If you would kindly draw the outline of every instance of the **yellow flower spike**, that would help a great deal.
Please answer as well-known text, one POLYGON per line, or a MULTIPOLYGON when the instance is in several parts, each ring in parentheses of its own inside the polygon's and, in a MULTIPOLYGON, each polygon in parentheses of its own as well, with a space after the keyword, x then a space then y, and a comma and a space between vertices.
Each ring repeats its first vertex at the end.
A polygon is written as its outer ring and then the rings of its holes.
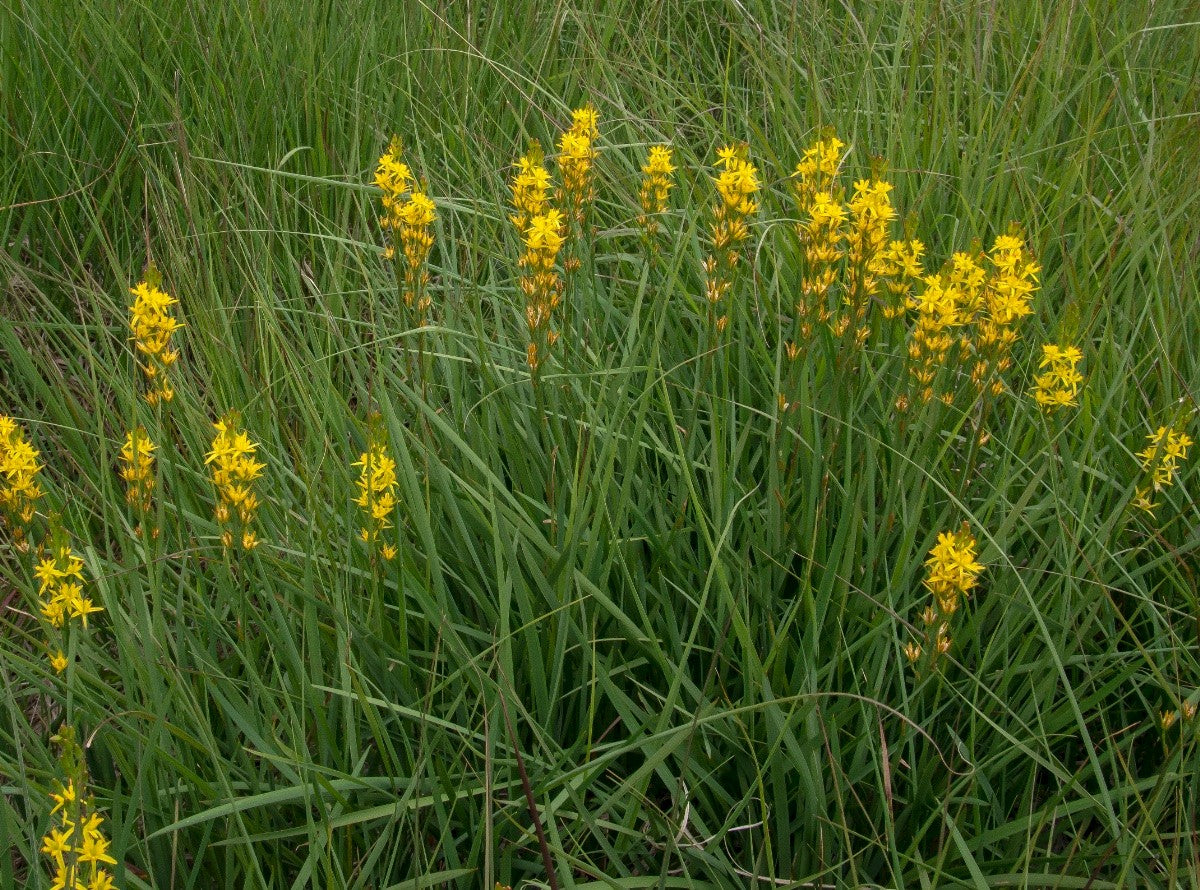
POLYGON ((718 198, 710 212, 709 230, 712 250, 704 262, 706 277, 705 296, 709 306, 709 320, 717 332, 724 332, 728 322, 728 307, 725 301, 732 290, 741 256, 741 244, 749 238, 748 220, 758 209, 756 196, 761 187, 757 169, 750 161, 746 144, 737 144, 724 147, 718 151, 718 173, 712 178, 718 198))
MULTIPOLYGON (((156 446, 149 438, 144 428, 140 426, 128 432, 120 454, 120 474, 126 485, 126 501, 138 511, 144 521, 152 506, 152 493, 156 483, 154 468, 156 446)), ((139 535, 142 527, 139 523, 139 535)))
POLYGON ((22 552, 28 549, 26 538, 28 527, 35 513, 36 503, 44 494, 37 479, 43 466, 38 463, 39 451, 33 447, 22 426, 11 417, 0 415, 0 523, 8 527, 14 544, 22 552))
POLYGON ((667 211, 670 192, 674 184, 673 174, 676 168, 672 165, 672 151, 669 146, 659 145, 650 147, 646 161, 641 168, 643 176, 639 194, 641 213, 638 218, 638 223, 651 246, 652 251, 657 252, 658 247, 655 237, 659 229, 659 217, 667 211))
POLYGON ((577 225, 582 226, 585 221, 588 209, 595 199, 594 172, 593 166, 596 156, 595 142, 598 138, 598 113, 590 103, 573 112, 572 126, 561 134, 558 144, 558 165, 562 182, 562 205, 567 216, 577 225))
POLYGON ((1076 400, 1083 378, 1077 367, 1082 358, 1082 352, 1074 345, 1045 344, 1042 348, 1042 356, 1038 369, 1043 371, 1035 377, 1034 401, 1048 414, 1065 407, 1072 407, 1078 404, 1076 400))
POLYGON ((1137 453, 1145 479, 1138 487, 1133 501, 1134 505, 1148 513, 1153 513, 1158 506, 1152 495, 1173 485, 1181 463, 1187 459, 1188 452, 1194 442, 1181 426, 1174 428, 1159 426, 1155 431, 1147 435, 1147 448, 1137 453))
POLYGON ((257 446, 240 427, 240 415, 232 410, 214 424, 216 434, 205 460, 210 469, 211 478, 217 497, 214 515, 222 530, 221 540, 226 549, 232 548, 235 540, 240 539, 244 550, 254 549, 260 542, 251 527, 260 502, 253 490, 255 484, 261 477, 266 464, 256 459, 257 446), (240 529, 230 527, 235 515, 240 529))
POLYGON ((965 522, 959 531, 939 533, 937 543, 930 551, 926 563, 927 574, 923 584, 934 595, 939 611, 944 615, 952 614, 958 607, 960 600, 969 595, 984 567, 976 559, 977 544, 965 522))
POLYGON ((402 143, 395 135, 378 162, 375 173, 375 183, 383 193, 381 199, 383 213, 379 220, 381 228, 391 233, 391 244, 385 249, 385 259, 401 258, 402 295, 406 306, 416 311, 417 326, 425 324, 425 314, 432 303, 426 291, 429 281, 428 260, 433 244, 432 226, 436 219, 436 207, 423 183, 418 183, 408 165, 401 161, 402 143))
POLYGON ((380 415, 372 414, 368 421, 368 435, 367 448, 352 466, 361 469, 357 480, 358 494, 354 501, 360 508, 363 518, 363 525, 360 531, 360 539, 367 543, 373 554, 377 552, 386 560, 394 559, 397 550, 392 543, 382 543, 382 535, 394 525, 392 520, 397 502, 397 489, 396 464, 391 455, 385 427, 380 415))
POLYGON ((131 338, 140 357, 139 365, 143 370, 148 386, 145 398, 152 405, 173 400, 174 391, 170 381, 170 368, 178 360, 178 351, 172 348, 171 343, 175 332, 184 326, 173 316, 173 308, 179 302, 160 288, 161 274, 151 265, 142 281, 129 290, 135 301, 128 307, 131 338))

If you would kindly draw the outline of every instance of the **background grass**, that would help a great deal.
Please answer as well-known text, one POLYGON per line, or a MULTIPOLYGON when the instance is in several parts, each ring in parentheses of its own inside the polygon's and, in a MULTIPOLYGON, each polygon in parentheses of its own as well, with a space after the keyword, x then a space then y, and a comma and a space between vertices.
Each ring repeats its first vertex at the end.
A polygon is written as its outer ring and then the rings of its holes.
POLYGON ((4 544, 0 825, 13 850, 0 863, 0 885, 46 886, 34 868, 56 770, 49 734, 65 719, 80 730, 125 887, 474 887, 547 881, 516 765, 520 750, 560 886, 1187 887, 1200 880, 1196 724, 1161 734, 1156 714, 1199 697, 1196 473, 1188 468, 1152 522, 1128 510, 1146 431, 1190 414, 1198 386, 1197 15, 1189 2, 666 3, 227 3, 7 3, 0 11, 0 284, 0 409, 28 425, 48 467, 43 513, 60 512, 107 614, 77 647, 67 683, 55 682, 40 646, 28 560, 4 544), (967 448, 971 418, 952 410, 895 414, 904 343, 885 338, 853 363, 822 347, 805 358, 795 411, 780 419, 775 399, 783 369, 778 321, 796 286, 786 175, 821 125, 852 143, 851 173, 879 154, 935 261, 1020 221, 1045 268, 1018 356, 1015 394, 998 400, 985 447, 967 448), (603 133, 596 232, 573 298, 578 325, 547 377, 548 422, 533 408, 506 207, 508 166, 532 137, 548 143, 584 100, 600 108, 603 133), (394 130, 437 201, 431 372, 423 396, 402 358, 414 343, 380 250, 371 169, 394 130), (715 147, 745 138, 768 183, 734 333, 716 355, 703 355, 703 213, 715 147), (944 670, 916 677, 901 652, 923 603, 922 562, 937 533, 966 519, 980 539, 987 574, 960 619, 944 670), (243 559, 222 554, 202 462, 214 415, 237 406, 268 464, 263 547, 243 559), (152 259, 181 303, 184 380, 165 414, 144 407, 126 337, 127 290, 152 259), (401 557, 377 574, 354 537, 353 472, 369 408, 383 412, 399 460, 401 557), (642 146, 665 140, 676 146, 681 181, 658 263, 645 262, 633 229, 642 146), (1078 412, 1047 423, 1020 394, 1043 341, 1065 335, 1083 344, 1087 382, 1078 412), (137 421, 161 444, 158 542, 137 540, 114 468, 125 428, 137 421))

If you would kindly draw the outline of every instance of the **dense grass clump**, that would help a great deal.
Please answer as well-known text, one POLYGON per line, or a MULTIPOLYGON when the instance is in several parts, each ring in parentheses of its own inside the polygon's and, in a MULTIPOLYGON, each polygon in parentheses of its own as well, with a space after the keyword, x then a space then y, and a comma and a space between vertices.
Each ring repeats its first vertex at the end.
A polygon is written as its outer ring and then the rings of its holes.
POLYGON ((136 4, 105 2, 0 9, 3 133, 0 143, 0 675, 7 696, 0 745, 1 886, 47 887, 69 876, 87 887, 825 887, 1189 887, 1200 879, 1198 530, 1193 441, 1200 360, 1196 167, 1200 32, 1187 3, 774 3, 760 2, 413 4, 136 4))

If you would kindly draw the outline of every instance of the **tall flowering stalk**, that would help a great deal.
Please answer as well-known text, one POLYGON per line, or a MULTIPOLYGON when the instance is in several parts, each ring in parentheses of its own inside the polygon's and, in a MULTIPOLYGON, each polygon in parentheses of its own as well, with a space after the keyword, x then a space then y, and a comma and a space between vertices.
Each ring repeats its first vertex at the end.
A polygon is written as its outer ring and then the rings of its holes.
POLYGON ((641 170, 643 175, 639 191, 639 203, 641 212, 638 218, 638 223, 653 254, 657 255, 659 248, 656 238, 660 226, 659 218, 668 208, 669 196, 674 183, 673 174, 676 168, 672 164, 672 149, 665 145, 657 145, 649 148, 646 162, 642 165, 641 170))
POLYGON ((1187 459, 1189 448, 1195 443, 1182 426, 1171 428, 1161 425, 1157 430, 1147 435, 1147 447, 1138 453, 1144 480, 1136 489, 1134 504, 1147 513, 1153 513, 1158 505, 1154 500, 1155 495, 1174 484, 1181 463, 1187 459))
POLYGON ((0 518, 9 529, 15 547, 22 552, 28 551, 27 531, 36 511, 36 502, 44 495, 37 478, 43 466, 38 463, 39 451, 34 448, 21 425, 11 417, 0 415, 0 518))
POLYGON ((560 135, 558 143, 558 165, 561 181, 561 206, 568 221, 582 230, 590 208, 596 197, 594 164, 597 152, 594 144, 598 138, 598 112, 589 102, 572 113, 572 125, 560 135))
POLYGON ((562 301, 563 281, 557 267, 558 255, 565 242, 566 223, 562 212, 551 207, 549 202, 550 178, 539 143, 534 142, 525 156, 519 159, 517 170, 511 184, 513 213, 509 216, 522 240, 523 252, 518 264, 520 271, 520 287, 525 299, 525 312, 529 336, 527 348, 527 363, 535 377, 558 336, 552 325, 552 314, 562 301))
POLYGON ((52 530, 51 543, 47 553, 37 563, 33 572, 39 583, 40 612, 50 626, 49 637, 50 663, 57 673, 64 671, 69 663, 64 652, 71 621, 78 621, 82 628, 87 629, 90 615, 104 611, 84 592, 83 561, 71 548, 66 535, 60 528, 52 530))
POLYGON ((382 192, 383 214, 380 218, 380 227, 391 234, 391 243, 385 250, 384 257, 397 260, 403 299, 407 308, 415 312, 416 326, 424 326, 431 301, 428 292, 429 277, 428 260, 433 244, 432 226, 436 218, 436 209, 423 184, 417 182, 408 165, 401 160, 402 144, 398 137, 393 137, 386 152, 380 157, 375 174, 375 182, 382 192))
POLYGON ((808 341, 812 336, 816 325, 830 320, 829 296, 837 279, 837 269, 845 253, 845 227, 847 215, 842 190, 837 181, 845 144, 832 133, 827 133, 804 152, 793 173, 792 182, 799 222, 796 227, 804 257, 803 274, 794 307, 801 341, 808 341))
POLYGON ((891 184, 878 178, 856 180, 853 194, 848 203, 849 223, 846 241, 846 280, 841 312, 833 325, 833 332, 840 337, 851 331, 855 343, 861 347, 871 334, 866 318, 871 302, 878 296, 883 278, 892 268, 887 256, 890 228, 896 214, 890 199, 891 184))
MULTIPOLYGON (((138 512, 140 522, 135 530, 138 535, 143 534, 144 527, 152 506, 152 496, 155 485, 155 445, 150 439, 145 429, 141 425, 128 432, 120 454, 120 474, 126 485, 126 502, 138 512)), ((155 527, 152 532, 152 537, 157 537, 159 531, 155 527)))
POLYGON ((935 546, 931 549, 925 562, 926 574, 923 584, 933 597, 933 603, 922 612, 922 622, 926 628, 924 643, 910 642, 904 649, 909 662, 917 662, 928 646, 931 659, 948 653, 952 644, 950 633, 950 619, 973 589, 984 568, 976 559, 977 543, 965 521, 957 532, 939 532, 935 546))
POLYGON ((133 303, 129 306, 131 338, 140 357, 139 364, 147 381, 146 402, 152 406, 173 399, 174 389, 171 381, 172 369, 178 359, 179 352, 171 346, 174 333, 184 325, 173 316, 173 307, 179 302, 160 288, 161 276, 152 265, 147 271, 144 280, 130 290, 134 297, 133 303))
POLYGON ((907 238, 903 240, 892 240, 881 256, 883 268, 883 280, 888 296, 883 306, 883 315, 889 319, 896 319, 904 316, 908 308, 915 284, 922 279, 924 273, 922 264, 925 246, 921 241, 913 238, 907 238))
POLYGON ((907 354, 909 372, 922 402, 930 402, 939 392, 937 382, 940 371, 945 366, 955 342, 954 329, 961 324, 961 303, 964 297, 963 291, 952 275, 944 270, 939 275, 925 276, 923 289, 909 299, 909 305, 916 313, 916 319, 908 339, 907 354))
POLYGON ((1002 375, 1012 366, 1011 350, 1018 339, 1017 327, 1022 319, 1032 313, 1032 298, 1038 286, 1037 276, 1041 269, 1015 229, 1009 234, 998 236, 987 256, 989 269, 984 279, 979 300, 968 305, 968 320, 972 324, 963 338, 964 359, 969 355, 973 358, 970 374, 971 380, 977 392, 999 395, 1005 387, 1002 375))
POLYGON ((384 532, 393 527, 392 517, 396 508, 397 498, 396 463, 391 456, 385 429, 378 414, 369 419, 367 449, 352 466, 361 469, 357 483, 358 494, 354 501, 361 509, 363 517, 360 537, 374 553, 389 561, 397 555, 396 544, 383 541, 384 532))
POLYGON ((725 147, 718 151, 718 173, 713 179, 718 198, 711 212, 710 227, 711 251, 704 263, 710 327, 718 332, 724 331, 729 319, 727 302, 737 274, 741 256, 741 246, 749 237, 748 219, 759 210, 756 196, 761 187, 757 168, 749 161, 747 145, 739 144, 725 147))
POLYGON ((239 539, 243 550, 253 549, 260 543, 253 526, 257 510, 261 503, 254 489, 255 483, 262 475, 265 464, 255 459, 257 446, 240 427, 240 415, 235 411, 231 411, 213 424, 217 432, 204 462, 210 467, 211 478, 218 499, 213 514, 222 529, 221 541, 226 549, 232 548, 239 539))
POLYGON ((1042 410, 1049 414, 1063 408, 1076 406, 1079 389, 1083 381, 1083 376, 1078 370, 1078 365, 1082 358, 1082 351, 1075 345, 1043 344, 1039 367, 1041 371, 1035 378, 1034 400, 1042 410))
POLYGON ((54 737, 64 748, 62 763, 69 777, 48 795, 52 804, 50 825, 42 841, 40 852, 46 856, 52 872, 51 888, 66 890, 114 890, 115 886, 109 867, 117 864, 109 851, 110 842, 105 835, 103 818, 92 795, 87 792, 86 773, 82 753, 69 727, 63 727, 54 737))

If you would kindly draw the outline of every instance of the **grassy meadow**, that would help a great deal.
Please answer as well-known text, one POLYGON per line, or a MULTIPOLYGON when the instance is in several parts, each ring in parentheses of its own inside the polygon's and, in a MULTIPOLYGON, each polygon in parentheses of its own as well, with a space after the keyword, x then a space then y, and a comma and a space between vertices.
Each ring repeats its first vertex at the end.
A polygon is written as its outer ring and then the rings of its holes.
POLYGON ((922 0, 872 3, 752 0, 238 3, 13 1, 0 7, 0 373, 0 685, 0 887, 241 888, 1191 888, 1200 884, 1200 474, 1186 450, 1200 430, 1200 16, 1192 2, 922 0), (393 176, 396 223, 387 230, 376 170, 395 133, 410 177, 393 176), (533 140, 546 152, 544 199, 514 225, 513 180, 541 169, 533 140), (581 138, 575 206, 563 147, 590 103, 599 133, 581 138), (653 146, 669 146, 662 208, 642 171, 653 146), (894 243, 922 249, 902 275, 894 243))

